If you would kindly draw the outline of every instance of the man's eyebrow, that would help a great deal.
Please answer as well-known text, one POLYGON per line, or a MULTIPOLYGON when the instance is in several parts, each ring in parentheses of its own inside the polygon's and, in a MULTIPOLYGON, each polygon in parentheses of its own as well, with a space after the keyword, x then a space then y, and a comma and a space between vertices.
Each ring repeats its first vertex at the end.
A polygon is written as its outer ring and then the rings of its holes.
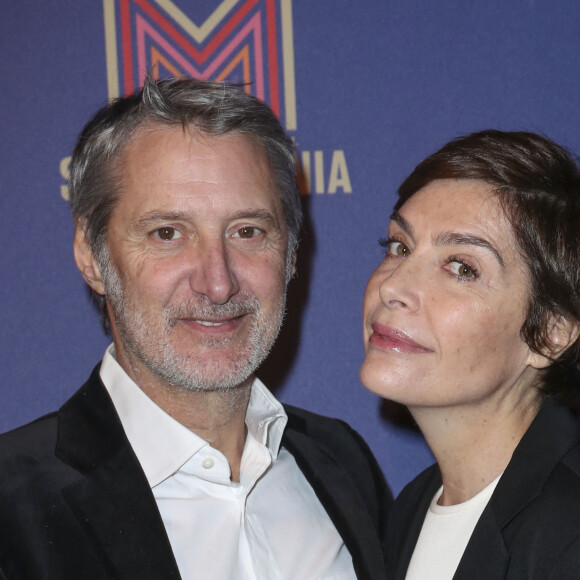
POLYGON ((496 247, 487 240, 474 235, 449 232, 444 232, 437 236, 434 241, 435 245, 472 245, 484 248, 494 255, 501 267, 505 267, 505 263, 500 253, 496 247))
MULTIPOLYGON (((192 219, 192 214, 188 212, 178 211, 153 211, 145 214, 138 219, 137 226, 144 228, 165 222, 184 221, 188 221, 192 219)), ((248 209, 237 211, 226 218, 230 221, 242 219, 254 219, 266 222, 271 225, 277 225, 278 221, 270 211, 263 209, 248 209)))
POLYGON ((231 221, 241 219, 255 219, 264 222, 266 222, 270 225, 278 225, 278 221, 273 213, 268 210, 264 209, 245 209, 247 210, 242 210, 235 213, 228 217, 231 221))
POLYGON ((145 214, 137 219, 136 226, 145 228, 149 226, 156 225, 165 222, 179 221, 188 219, 188 213, 177 211, 152 211, 145 214))

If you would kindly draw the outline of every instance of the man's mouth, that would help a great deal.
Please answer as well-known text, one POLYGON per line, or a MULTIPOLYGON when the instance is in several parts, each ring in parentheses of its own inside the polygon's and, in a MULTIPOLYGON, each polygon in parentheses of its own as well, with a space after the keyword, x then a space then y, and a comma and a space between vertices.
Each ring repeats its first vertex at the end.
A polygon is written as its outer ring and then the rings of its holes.
POLYGON ((203 326, 212 327, 216 327, 221 326, 227 324, 232 321, 231 320, 231 319, 220 321, 215 321, 203 320, 195 319, 192 321, 203 326))
POLYGON ((179 317, 176 321, 186 325, 193 330, 197 329, 200 332, 215 334, 228 334, 235 331, 242 326, 249 313, 245 313, 240 315, 231 315, 227 317, 199 317, 199 315, 179 317))

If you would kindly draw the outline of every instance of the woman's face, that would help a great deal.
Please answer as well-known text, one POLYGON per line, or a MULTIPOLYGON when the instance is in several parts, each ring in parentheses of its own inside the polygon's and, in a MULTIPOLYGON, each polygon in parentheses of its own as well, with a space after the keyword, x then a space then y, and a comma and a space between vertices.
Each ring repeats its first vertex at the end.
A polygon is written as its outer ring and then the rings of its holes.
POLYGON ((361 380, 367 388, 386 398, 414 407, 452 407, 490 403, 518 405, 522 397, 530 398, 530 387, 544 359, 531 352, 519 335, 526 314, 530 285, 528 269, 519 253, 512 229, 489 185, 477 180, 437 180, 420 190, 408 200, 390 222, 383 261, 371 276, 365 292, 363 317, 364 323, 365 358, 361 371, 361 380))

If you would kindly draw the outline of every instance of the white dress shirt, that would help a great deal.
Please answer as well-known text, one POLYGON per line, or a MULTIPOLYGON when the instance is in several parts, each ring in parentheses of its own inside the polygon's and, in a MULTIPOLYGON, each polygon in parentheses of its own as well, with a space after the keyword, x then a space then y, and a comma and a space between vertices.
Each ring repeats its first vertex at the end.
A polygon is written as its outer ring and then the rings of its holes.
POLYGON ((163 411, 132 381, 116 361, 112 344, 103 357, 100 375, 112 399, 130 443, 152 489, 183 580, 198 578, 217 580, 350 580, 356 578, 351 557, 338 532, 290 453, 279 445, 288 419, 282 406, 257 378, 253 383, 246 417, 247 437, 242 457, 239 483, 230 481, 230 467, 224 455, 163 411))

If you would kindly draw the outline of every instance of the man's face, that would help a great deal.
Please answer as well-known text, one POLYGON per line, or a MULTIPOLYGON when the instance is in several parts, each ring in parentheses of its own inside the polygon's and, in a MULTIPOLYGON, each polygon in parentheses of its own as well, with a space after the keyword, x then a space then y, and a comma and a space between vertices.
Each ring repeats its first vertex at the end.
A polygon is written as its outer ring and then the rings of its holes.
POLYGON ((193 134, 180 128, 154 127, 140 132, 125 152, 122 162, 123 178, 119 200, 112 213, 107 232, 109 267, 101 263, 101 272, 110 315, 117 359, 129 375, 140 385, 171 385, 196 390, 226 389, 236 387, 250 377, 267 355, 279 331, 284 314, 287 267, 287 234, 282 205, 271 178, 264 152, 250 138, 240 135, 213 137, 193 134))

